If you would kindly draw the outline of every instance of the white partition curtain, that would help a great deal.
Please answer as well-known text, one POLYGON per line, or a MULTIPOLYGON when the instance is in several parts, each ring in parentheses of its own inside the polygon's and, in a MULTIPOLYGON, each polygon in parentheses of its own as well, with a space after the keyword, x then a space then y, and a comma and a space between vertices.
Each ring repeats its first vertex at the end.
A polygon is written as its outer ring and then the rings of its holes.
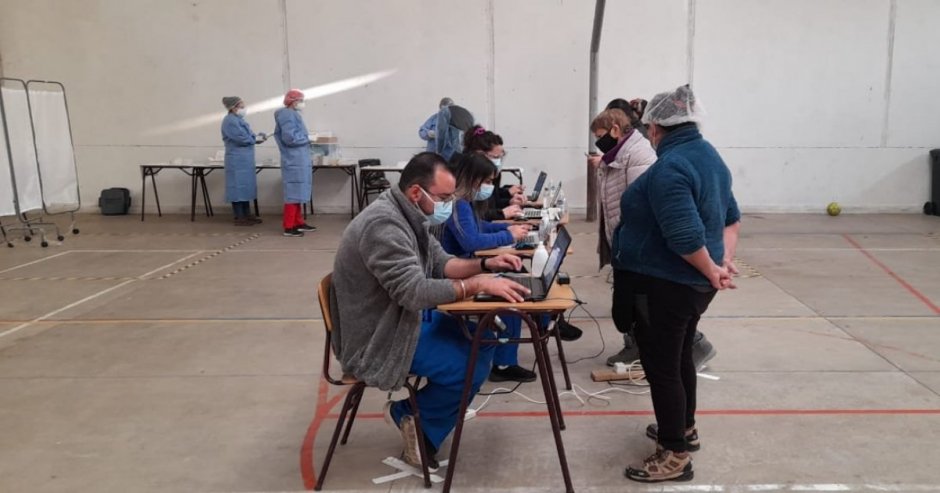
MULTIPOLYGON (((3 118, 0 118, 0 217, 4 216, 8 216, 16 214, 15 192, 13 185, 13 179, 11 173, 11 167, 6 140, 5 126, 3 123, 3 118)), ((1 105, 3 100, 0 100, 1 105)))
POLYGON ((78 180, 64 88, 60 83, 40 81, 28 81, 27 86, 27 93, 35 141, 35 149, 38 159, 38 166, 42 189, 42 199, 46 212, 51 214, 76 211, 80 208, 78 180))
POLYGON ((17 80, 1 80, 0 85, 0 95, 3 99, 3 107, 8 141, 6 142, 12 158, 9 169, 13 170, 15 192, 14 196, 18 202, 18 214, 42 209, 43 203, 38 163, 35 149, 27 95, 25 83, 17 80))

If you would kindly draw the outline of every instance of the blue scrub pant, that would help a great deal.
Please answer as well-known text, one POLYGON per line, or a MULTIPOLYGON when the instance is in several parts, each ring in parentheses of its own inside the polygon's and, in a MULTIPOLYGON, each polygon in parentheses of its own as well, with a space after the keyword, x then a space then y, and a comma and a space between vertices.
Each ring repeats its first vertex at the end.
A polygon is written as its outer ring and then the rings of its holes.
MULTIPOLYGON (((504 344, 496 346, 494 354, 493 361, 493 366, 514 366, 518 365, 518 351, 521 344, 504 344)), ((517 316, 500 316, 506 326, 506 331, 498 334, 498 338, 520 338, 522 331, 522 318, 517 316)), ((547 327, 551 320, 551 316, 547 315, 541 315, 541 321, 542 327, 547 327)))
MULTIPOLYGON (((420 334, 410 372, 427 379, 427 384, 417 392, 416 399, 420 412, 422 432, 437 450, 456 425, 471 346, 471 341, 466 339, 455 318, 437 311, 425 311, 420 334)), ((494 347, 490 345, 481 345, 474 370, 473 387, 470 395, 471 401, 489 374, 493 359, 494 347)), ((408 399, 395 402, 391 407, 391 416, 398 424, 403 416, 412 414, 408 399)), ((475 325, 469 324, 471 330, 475 330, 475 325)))
MULTIPOLYGON (((514 366, 518 365, 518 354, 519 344, 502 344, 497 346, 494 352, 493 361, 493 366, 514 366)), ((506 331, 498 334, 497 337, 502 338, 519 338, 521 335, 522 319, 517 316, 502 316, 500 317, 506 326, 506 331)))

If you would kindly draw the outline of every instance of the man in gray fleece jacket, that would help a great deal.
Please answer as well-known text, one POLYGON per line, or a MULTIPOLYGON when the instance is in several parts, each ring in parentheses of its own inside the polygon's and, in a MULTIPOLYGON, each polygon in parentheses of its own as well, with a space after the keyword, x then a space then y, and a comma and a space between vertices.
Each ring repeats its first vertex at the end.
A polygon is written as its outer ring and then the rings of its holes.
MULTIPOLYGON (((440 155, 426 151, 412 158, 402 172, 398 187, 390 189, 357 216, 345 230, 335 258, 330 304, 334 326, 333 349, 345 373, 384 390, 393 390, 401 387, 409 373, 427 377, 428 383, 417 395, 422 427, 431 457, 455 425, 462 391, 470 345, 451 316, 431 310, 438 305, 469 297, 481 292, 499 296, 511 302, 522 302, 526 288, 505 278, 478 274, 485 272, 521 270, 521 259, 508 255, 485 259, 460 259, 447 254, 428 232, 428 226, 446 221, 453 202, 456 181, 440 155)), ((411 409, 406 399, 386 405, 386 417, 398 427, 405 442, 405 461, 420 467, 417 441, 411 409)), ((473 394, 489 373, 492 351, 482 351, 476 365, 473 394)))

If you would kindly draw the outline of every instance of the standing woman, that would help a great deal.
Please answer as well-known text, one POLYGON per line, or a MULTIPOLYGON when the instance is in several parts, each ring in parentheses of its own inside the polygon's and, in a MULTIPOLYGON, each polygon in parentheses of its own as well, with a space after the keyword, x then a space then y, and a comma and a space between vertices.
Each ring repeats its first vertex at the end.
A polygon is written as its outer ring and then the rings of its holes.
POLYGON ((262 133, 254 134, 249 125, 244 119, 246 113, 245 104, 241 98, 234 96, 221 98, 228 112, 222 121, 221 130, 222 138, 225 147, 224 164, 226 183, 226 201, 232 204, 234 215, 234 225, 239 226, 250 226, 263 221, 250 213, 250 202, 257 198, 257 188, 255 164, 255 145, 264 141, 267 137, 262 133))
POLYGON ((621 221, 614 238, 613 255, 615 302, 631 308, 642 363, 650 388, 656 423, 646 429, 647 436, 657 441, 656 451, 643 461, 626 468, 625 474, 631 481, 650 482, 693 479, 691 453, 701 448, 695 418, 697 391, 696 370, 692 356, 693 341, 698 322, 719 289, 734 288, 731 277, 737 270, 731 261, 737 245, 740 215, 732 190, 731 173, 714 147, 703 138, 697 126, 702 116, 702 109, 689 86, 682 86, 671 92, 657 94, 650 102, 643 119, 648 125, 648 135, 658 154, 658 160, 628 188, 621 199, 621 221))
POLYGON ((308 225, 304 222, 301 205, 312 198, 312 167, 309 134, 301 114, 304 103, 304 94, 295 88, 286 93, 283 101, 284 107, 275 112, 275 124, 274 137, 280 150, 284 205, 283 220, 284 237, 303 237, 305 232, 316 231, 316 227, 308 225))
MULTIPOLYGON (((600 215, 597 250, 600 269, 611 262, 611 247, 614 231, 621 221, 620 199, 627 187, 631 184, 656 161, 656 153, 646 138, 634 128, 632 120, 624 110, 608 105, 608 108, 596 116, 591 124, 590 129, 597 138, 595 145, 604 155, 592 155, 588 161, 598 178, 598 204, 600 215)), ((627 326, 620 314, 622 307, 615 302, 612 307, 615 328, 623 335, 624 345, 620 351, 607 359, 607 364, 613 367, 617 362, 628 364, 640 358, 634 338, 632 326, 627 326)), ((625 108, 632 110, 625 101, 625 108)))

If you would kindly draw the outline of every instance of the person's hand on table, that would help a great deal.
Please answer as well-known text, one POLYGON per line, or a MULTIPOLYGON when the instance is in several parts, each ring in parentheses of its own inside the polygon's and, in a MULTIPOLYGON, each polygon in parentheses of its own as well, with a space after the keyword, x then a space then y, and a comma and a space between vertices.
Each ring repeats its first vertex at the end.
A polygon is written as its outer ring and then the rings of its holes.
POLYGON ((487 269, 494 272, 504 272, 508 271, 513 272, 517 272, 521 270, 523 265, 520 257, 510 254, 502 254, 494 257, 488 258, 484 261, 487 269))
POLYGON ((524 195, 520 194, 516 194, 511 196, 510 203, 511 205, 515 205, 520 206, 524 205, 526 201, 526 197, 524 195))
POLYGON ((508 227, 508 230, 511 234, 514 240, 518 242, 525 239, 531 228, 530 224, 516 224, 508 227))
POLYGON ((503 214, 506 219, 512 219, 519 216, 523 215, 522 208, 518 205, 511 205, 502 209, 503 214))
POLYGON ((524 295, 529 294, 529 289, 513 281, 508 278, 495 276, 484 276, 480 275, 473 279, 477 282, 477 291, 502 298, 509 302, 524 302, 524 295))

